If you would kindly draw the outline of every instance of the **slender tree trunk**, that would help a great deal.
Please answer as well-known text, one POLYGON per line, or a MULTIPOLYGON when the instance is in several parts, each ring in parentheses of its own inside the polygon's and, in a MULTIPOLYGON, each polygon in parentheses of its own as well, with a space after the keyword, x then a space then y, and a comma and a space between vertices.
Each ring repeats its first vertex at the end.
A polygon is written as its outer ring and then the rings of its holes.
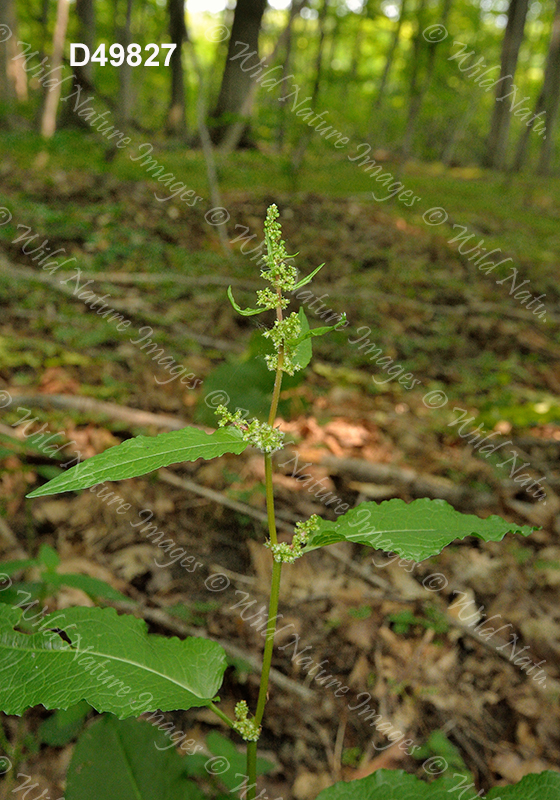
MULTIPOLYGON (((241 120, 236 121, 230 126, 220 144, 220 151, 225 154, 236 149, 241 141, 246 127, 245 119, 251 117, 252 110, 259 85, 258 78, 264 74, 276 59, 279 51, 285 43, 289 41, 293 19, 306 0, 297 0, 291 8, 287 24, 277 40, 273 50, 269 55, 261 60, 262 68, 260 66, 254 73, 255 80, 253 81, 240 113, 241 120)), ((284 61, 283 68, 283 74, 288 75, 288 65, 284 61)), ((281 103, 280 109, 284 107, 281 103)))
MULTIPOLYGON (((91 54, 95 53, 96 33, 96 22, 94 0, 76 0, 76 13, 79 21, 77 37, 76 41, 85 44, 89 49, 91 54)), ((74 79, 73 88, 81 87, 83 94, 94 89, 93 76, 93 63, 89 61, 85 66, 73 66, 74 79)), ((61 125, 88 129, 89 125, 74 110, 74 104, 67 103, 61 116, 61 125)))
MULTIPOLYGON (((296 15, 296 5, 300 9, 301 5, 296 4, 296 0, 292 0, 290 9, 288 22, 285 29, 285 49, 283 65, 285 74, 289 74, 292 54, 292 45, 294 37, 293 26, 293 22, 296 15)), ((277 138, 277 149, 282 152, 284 145, 286 129, 286 103, 279 103, 279 116, 277 129, 278 133, 277 138)))
POLYGON ((455 151, 458 145, 465 136, 468 126, 475 114, 476 109, 479 102, 479 97, 473 92, 470 96, 467 108, 461 116, 459 120, 455 125, 453 132, 448 142, 445 146, 442 153, 441 158, 442 163, 447 166, 451 166, 455 155, 455 151))
POLYGON ((508 19, 503 42, 500 75, 496 90, 496 100, 493 109, 484 165, 496 169, 503 169, 506 164, 507 145, 511 114, 510 110, 511 100, 509 105, 505 103, 503 99, 513 88, 519 52, 523 39, 529 0, 510 0, 508 19))
POLYGON ((12 114, 14 100, 25 102, 27 98, 27 74, 25 70, 26 64, 21 48, 18 44, 18 22, 13 0, 0 0, 0 127, 11 128, 13 119, 12 114))
POLYGON ((186 121, 184 73, 182 59, 183 42, 187 40, 187 31, 185 21, 185 11, 184 0, 168 0, 169 22, 169 31, 171 42, 177 45, 172 55, 170 64, 171 74, 171 89, 170 104, 166 124, 167 134, 184 135, 186 131, 186 121))
POLYGON ((128 46, 131 42, 131 28, 132 6, 133 0, 127 0, 125 24, 117 38, 123 46, 125 51, 125 58, 122 64, 119 68, 118 115, 119 123, 124 126, 128 124, 131 116, 132 105, 131 88, 132 68, 127 62, 126 54, 128 46))
POLYGON ((549 174, 551 163, 555 130, 557 125, 560 102, 560 0, 557 0, 554 20, 543 85, 544 101, 546 132, 546 138, 542 139, 541 149, 537 169, 537 173, 541 175, 549 174))
MULTIPOLYGON (((436 52, 439 42, 427 42, 427 57, 425 74, 421 83, 418 79, 421 46, 420 38, 424 41, 422 33, 424 29, 423 22, 424 0, 423 0, 418 15, 418 27, 415 42, 415 53, 413 71, 413 75, 411 83, 411 96, 406 129, 402 149, 403 159, 407 158, 410 152, 413 137, 422 106, 424 98, 430 87, 434 73, 436 52)), ((442 8, 439 22, 445 27, 450 13, 452 0, 442 0, 442 8)))
MULTIPOLYGON (((309 103, 309 108, 314 112, 317 104, 322 76, 325 35, 325 26, 328 10, 329 0, 323 0, 318 19, 319 37, 318 48, 315 63, 315 74, 311 97, 309 103)), ((291 161, 291 168, 294 189, 295 188, 300 169, 313 131, 310 129, 301 136, 299 143, 292 156, 291 161)))
MULTIPOLYGON (((55 69, 62 67, 62 63, 69 13, 69 0, 58 0, 57 9, 57 14, 53 38, 53 54, 51 62, 52 68, 55 69)), ((61 92, 61 84, 58 83, 47 90, 41 122, 41 135, 46 138, 52 137, 56 129, 56 115, 61 92)))
POLYGON ((405 18, 407 0, 401 0, 400 12, 386 58, 385 64, 373 110, 375 112, 379 111, 385 98, 386 88, 388 83, 388 79, 390 74, 399 42, 402 25, 405 18))
POLYGON ((352 49, 353 49, 352 59, 349 74, 349 80, 354 82, 357 78, 358 70, 362 54, 362 47, 364 34, 363 23, 363 17, 360 15, 357 21, 357 28, 352 49))
MULTIPOLYGON (((259 36, 262 19, 266 5, 266 0, 238 0, 236 6, 219 96, 212 117, 219 122, 212 132, 212 137, 215 142, 222 142, 232 122, 227 119, 227 115, 237 116, 241 114, 253 81, 250 72, 259 66, 259 36)), ((240 144, 250 145, 248 117, 244 126, 240 144)))

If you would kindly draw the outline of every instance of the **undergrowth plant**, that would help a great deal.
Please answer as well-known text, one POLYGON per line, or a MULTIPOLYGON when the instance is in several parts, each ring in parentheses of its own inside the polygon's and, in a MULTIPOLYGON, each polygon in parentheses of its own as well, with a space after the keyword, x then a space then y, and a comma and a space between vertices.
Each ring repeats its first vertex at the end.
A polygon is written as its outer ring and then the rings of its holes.
MULTIPOLYGON (((28 708, 42 704, 46 709, 73 710, 59 722, 64 731, 82 721, 89 707, 108 714, 90 725, 77 743, 68 779, 66 800, 109 797, 113 800, 148 797, 152 800, 203 797, 199 788, 188 776, 200 776, 197 755, 185 755, 159 738, 153 748, 154 736, 150 728, 131 719, 147 712, 185 710, 199 706, 208 708, 246 743, 246 768, 215 788, 251 800, 257 798, 256 777, 266 769, 256 758, 265 714, 278 611, 282 570, 318 548, 344 541, 368 545, 419 562, 437 554, 452 541, 474 535, 486 541, 500 541, 508 531, 528 536, 534 528, 517 527, 495 515, 485 519, 459 513, 443 500, 418 499, 408 504, 399 499, 363 503, 333 521, 315 515, 297 524, 291 543, 278 542, 273 495, 273 454, 283 447, 284 434, 275 424, 284 374, 291 375, 305 368, 312 358, 312 339, 345 324, 344 314, 336 325, 311 329, 303 310, 288 314, 289 296, 309 282, 321 267, 300 281, 282 240, 276 205, 269 207, 264 227, 266 247, 262 276, 269 286, 257 292, 256 308, 240 309, 229 288, 228 295, 234 309, 245 317, 273 311, 275 322, 262 334, 270 347, 265 361, 275 377, 267 421, 243 419, 241 412, 219 406, 217 430, 209 434, 193 426, 147 438, 139 435, 77 465, 29 494, 29 498, 85 489, 103 483, 144 475, 171 464, 243 453, 249 446, 261 450, 264 456, 268 538, 263 544, 271 552, 272 576, 260 685, 256 704, 250 696, 236 704, 234 718, 229 718, 220 707, 219 691, 227 663, 223 647, 207 639, 191 637, 184 640, 148 634, 146 622, 128 614, 118 614, 114 608, 74 607, 29 620, 21 603, 11 605, 7 594, 0 609, 0 711, 19 716, 28 708)), ((452 789, 447 775, 428 784, 407 773, 382 770, 362 780, 336 784, 320 793, 320 800, 442 800, 452 789)), ((75 576, 58 576, 56 553, 44 547, 36 560, 4 565, 5 575, 32 566, 41 568, 47 592, 62 584, 80 586, 94 596, 118 599, 97 582, 75 576)), ((560 797, 560 774, 550 772, 526 778, 519 785, 491 791, 488 798, 553 800, 560 797)), ((224 752, 233 745, 219 737, 213 741, 214 752, 224 752)))

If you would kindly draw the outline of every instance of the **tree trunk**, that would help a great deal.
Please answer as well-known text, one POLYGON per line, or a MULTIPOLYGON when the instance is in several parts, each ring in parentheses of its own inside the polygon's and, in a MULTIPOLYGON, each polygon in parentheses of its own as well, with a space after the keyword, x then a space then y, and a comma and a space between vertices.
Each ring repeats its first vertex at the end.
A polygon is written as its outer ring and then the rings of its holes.
MULTIPOLYGON (((293 30, 293 22, 296 15, 296 0, 292 0, 287 26, 284 31, 285 37, 285 50, 283 64, 285 75, 289 74, 292 54, 292 46, 294 37, 293 30)), ((279 106, 279 116, 277 130, 277 147, 279 152, 282 152, 284 145, 286 129, 286 104, 282 102, 279 106)), ((298 4, 298 9, 302 6, 298 4)))
MULTIPOLYGON (((91 54, 95 53, 96 33, 96 21, 94 0, 76 0, 76 13, 79 21, 77 37, 76 41, 85 44, 89 49, 91 54)), ((73 66, 73 88, 80 87, 84 95, 94 89, 93 76, 93 63, 89 61, 85 66, 73 66)), ((74 109, 74 104, 68 103, 64 108, 61 118, 61 125, 89 129, 88 123, 82 119, 74 109)))
MULTIPOLYGON (((53 70, 61 68, 69 13, 69 0, 58 0, 56 21, 53 36, 53 55, 50 63, 51 63, 53 70)), ((41 135, 46 138, 52 137, 56 129, 56 115, 61 92, 61 83, 59 82, 47 90, 41 124, 41 135)))
POLYGON ((373 111, 376 112, 381 108, 384 99, 389 76, 393 63, 399 40, 403 21, 405 17, 407 0, 401 0, 401 4, 399 16, 393 35, 392 40, 386 58, 384 69, 379 86, 378 93, 375 102, 373 111))
MULTIPOLYGON (((323 0, 318 19, 319 37, 318 47, 315 64, 315 74, 311 97, 309 101, 309 108, 313 111, 315 111, 319 94, 323 65, 323 59, 325 36, 325 24, 327 16, 329 0, 323 0)), ((300 139, 299 143, 292 156, 290 166, 292 178, 292 185, 295 190, 300 169, 310 140, 312 135, 312 129, 304 132, 300 139)))
POLYGON ((560 0, 557 0, 554 20, 543 85, 546 127, 546 137, 542 141, 537 171, 541 176, 549 173, 551 164, 555 129, 557 124, 560 101, 560 0))
POLYGON ((133 0, 127 0, 125 24, 117 38, 123 46, 125 51, 125 59, 119 68, 118 115, 118 120, 121 125, 126 126, 130 119, 132 106, 131 88, 132 68, 127 62, 126 54, 128 46, 131 42, 131 27, 132 5, 133 0))
POLYGON ((12 107, 15 100, 22 102, 27 101, 27 74, 25 70, 26 64, 24 56, 18 42, 18 22, 13 0, 0 0, 0 127, 10 128, 12 124, 12 107))
MULTIPOLYGON (((410 152, 413 137, 422 106, 424 98, 431 85, 435 66, 435 58, 438 41, 428 42, 426 69, 422 82, 418 81, 420 54, 422 47, 421 39, 425 41, 423 35, 424 26, 423 21, 423 14, 425 6, 424 0, 422 2, 418 14, 418 26, 415 39, 413 69, 412 74, 410 100, 406 129, 402 147, 402 155, 405 160, 410 152)), ((445 27, 449 16, 452 0, 442 0, 442 9, 439 22, 445 27)))
MULTIPOLYGON (((250 72, 259 66, 258 43, 262 19, 266 5, 266 0, 238 0, 236 6, 219 96, 212 117, 219 122, 212 132, 212 137, 215 142, 222 142, 229 128, 233 123, 230 117, 242 114, 244 105, 249 95, 253 81, 250 72), (239 47, 235 42, 240 42, 239 47)), ((249 120, 247 119, 244 126, 240 144, 247 146, 251 145, 249 133, 249 120)))
POLYGON ((523 39, 529 0, 510 0, 508 19, 503 42, 500 76, 496 89, 496 100, 493 109, 484 165, 496 169, 504 169, 506 162, 507 145, 510 122, 510 113, 511 97, 509 105, 505 103, 503 99, 513 88, 520 47, 523 39))
POLYGON ((166 124, 166 133, 174 135, 185 135, 186 127, 185 90, 182 57, 183 42, 187 39, 187 33, 185 19, 184 0, 168 0, 169 22, 169 33, 171 42, 177 45, 172 55, 170 64, 171 74, 171 87, 170 104, 166 124))

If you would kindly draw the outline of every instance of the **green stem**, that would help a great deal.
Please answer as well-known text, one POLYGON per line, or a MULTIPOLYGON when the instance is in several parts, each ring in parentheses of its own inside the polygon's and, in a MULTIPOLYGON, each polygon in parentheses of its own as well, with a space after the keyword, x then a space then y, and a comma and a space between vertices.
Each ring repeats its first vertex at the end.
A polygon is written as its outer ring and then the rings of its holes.
POLYGON ((272 478, 272 459, 270 454, 265 454, 265 474, 266 496, 267 512, 269 532, 271 544, 278 544, 277 537, 274 508, 274 502, 272 478))
POLYGON ((260 726, 263 716, 267 698, 269 678, 274 644, 274 638, 276 631, 276 618, 278 610, 282 562, 273 562, 271 591, 266 640, 263 656, 263 664, 261 676, 261 681, 255 716, 256 723, 260 726))
POLYGON ((209 708, 223 721, 230 727, 233 728, 234 726, 234 722, 216 706, 212 702, 209 704, 209 708))
POLYGON ((270 410, 268 424, 272 426, 276 417, 281 389, 282 379, 282 369, 284 358, 283 348, 281 348, 278 354, 278 362, 270 410))
MULTIPOLYGON (((264 713, 268 692, 268 687, 276 629, 276 619, 278 610, 281 574, 281 563, 273 561, 272 579, 265 646, 263 654, 263 662, 255 721, 260 726, 264 713)), ((274 498, 272 476, 272 459, 270 454, 265 454, 265 477, 267 512, 270 542, 277 545, 277 538, 274 507, 274 498)), ((256 776, 257 742, 248 742, 247 747, 247 767, 248 785, 247 800, 255 800, 256 794, 256 776)), ((284 354, 282 348, 278 355, 278 362, 272 398, 268 424, 273 425, 277 413, 282 381, 282 370, 284 354)))

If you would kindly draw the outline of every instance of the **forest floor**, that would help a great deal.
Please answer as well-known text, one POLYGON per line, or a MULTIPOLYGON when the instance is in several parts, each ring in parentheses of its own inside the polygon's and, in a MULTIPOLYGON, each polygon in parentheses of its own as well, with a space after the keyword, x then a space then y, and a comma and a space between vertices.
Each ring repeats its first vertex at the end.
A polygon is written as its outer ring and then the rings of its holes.
MULTIPOLYGON (((261 751, 275 766, 263 781, 269 796, 309 800, 332 781, 363 776, 381 767, 402 768, 426 778, 418 757, 443 754, 468 766, 479 789, 518 781, 526 773, 558 768, 560 761, 560 614, 557 601, 560 572, 560 296, 556 278, 560 254, 560 182, 516 178, 509 186, 494 174, 409 165, 402 180, 423 199, 414 207, 372 201, 371 180, 354 165, 340 162, 329 171, 311 159, 294 193, 275 159, 246 152, 220 170, 229 242, 248 226, 259 244, 267 205, 277 202, 289 253, 297 251, 302 274, 327 263, 310 288, 336 313, 346 312, 350 326, 318 341, 305 381, 291 381, 281 407, 282 424, 296 445, 278 458, 277 507, 285 526, 312 513, 335 517, 292 473, 297 463, 351 506, 366 499, 442 497, 460 510, 540 527, 529 539, 509 534, 502 543, 463 542, 422 564, 401 563, 369 549, 347 545, 314 552, 285 571, 281 597, 282 625, 293 624, 312 657, 350 689, 339 698, 291 660, 294 648, 277 649, 261 751), (479 242, 513 260, 484 275, 451 241, 463 228, 477 235, 464 250, 479 242), (371 708, 421 748, 411 757, 358 714, 367 691, 371 708), (485 458, 476 452, 451 422, 473 417, 464 430, 496 431, 503 449, 485 458), (534 296, 545 294, 546 322, 512 296, 511 267, 534 296), (545 477, 546 503, 536 501, 512 479, 511 468, 524 464, 534 478, 545 477), (369 358, 366 337, 404 370, 393 378, 369 358), (485 616, 498 618, 506 630, 483 642, 472 627, 485 616), (450 216, 445 225, 426 225, 421 214, 439 206, 450 216), (461 755, 448 748, 433 732, 442 730, 461 755), (460 599, 473 600, 469 610, 448 607, 460 599), (521 648, 532 663, 512 664, 521 648), (526 672, 539 661, 544 672, 526 672)), ((181 424, 213 425, 212 409, 226 392, 231 406, 261 412, 270 386, 255 341, 256 323, 236 315, 224 294, 231 282, 239 305, 249 305, 260 281, 257 263, 234 243, 225 257, 214 225, 208 223, 209 191, 193 209, 177 199, 162 203, 153 196, 161 190, 122 155, 107 163, 100 148, 68 154, 71 136, 49 146, 5 137, 10 153, 1 166, 0 206, 8 207, 13 219, 0 227, 0 397, 15 400, 3 408, 0 432, 0 553, 3 561, 35 554, 40 544, 51 544, 63 559, 59 569, 100 578, 135 600, 154 632, 170 635, 194 630, 235 645, 221 695, 226 713, 245 695, 255 700, 259 682, 253 665, 263 648, 260 632, 234 607, 245 594, 263 605, 270 581, 269 554, 262 550, 263 466, 256 453, 181 466, 112 487, 132 507, 125 517, 91 492, 25 501, 25 493, 60 471, 56 461, 29 440, 31 429, 62 433, 70 459, 76 449, 86 458, 137 433, 154 434, 181 424), (154 523, 194 557, 192 574, 177 565, 157 567, 158 549, 142 535, 138 522, 144 509, 154 511, 154 523), (39 244, 77 259, 49 276, 14 240, 28 230, 39 244), (87 286, 132 324, 119 332, 76 295, 87 286), (182 384, 152 360, 148 338, 186 369, 182 384), (227 574, 230 584, 220 593, 209 592, 204 580, 215 571, 227 574), (17 407, 29 409, 37 420, 24 434, 17 407), (146 411, 167 417, 145 421, 134 411, 146 411), (93 405, 80 411, 77 398, 90 398, 93 405)), ((72 748, 29 745, 48 712, 36 708, 22 719, 7 717, 8 736, 28 743, 19 767, 59 797, 72 748)), ((221 726, 208 711, 166 715, 197 741, 221 726)), ((92 602, 81 590, 64 588, 48 602, 53 609, 92 602)), ((187 185, 205 186, 203 161, 189 154, 187 185)), ((179 155, 154 153, 180 176, 179 155)), ((277 639, 279 647, 292 641, 288 632, 277 639)))

